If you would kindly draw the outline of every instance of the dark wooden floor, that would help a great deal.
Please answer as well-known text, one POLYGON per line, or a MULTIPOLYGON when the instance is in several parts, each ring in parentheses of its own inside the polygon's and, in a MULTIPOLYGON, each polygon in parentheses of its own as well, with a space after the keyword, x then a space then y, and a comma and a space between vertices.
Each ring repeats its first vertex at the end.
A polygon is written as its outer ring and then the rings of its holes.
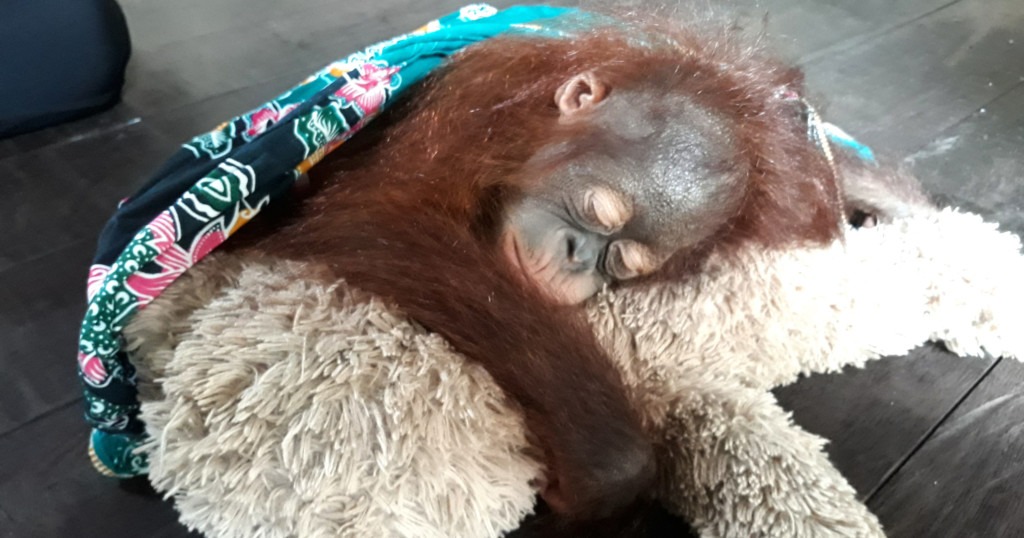
MULTIPOLYGON (((78 323, 83 310, 86 268, 98 230, 119 200, 182 140, 262 101, 334 58, 409 29, 468 0, 180 0, 173 2, 123 0, 135 47, 123 104, 107 113, 78 122, 0 142, 0 366, 4 381, 0 397, 0 537, 186 537, 168 504, 127 493, 90 470, 83 452, 86 443, 73 362, 78 323)), ((769 12, 768 28, 779 48, 807 69, 810 86, 827 105, 828 117, 914 169, 941 199, 981 213, 1022 234, 1024 228, 1024 2, 1017 0, 769 0, 739 5, 752 25, 769 12)), ((894 537, 1024 537, 1024 367, 1009 360, 957 358, 928 348, 907 359, 888 360, 839 375, 813 377, 776 392, 801 425, 832 440, 828 451, 894 537)))

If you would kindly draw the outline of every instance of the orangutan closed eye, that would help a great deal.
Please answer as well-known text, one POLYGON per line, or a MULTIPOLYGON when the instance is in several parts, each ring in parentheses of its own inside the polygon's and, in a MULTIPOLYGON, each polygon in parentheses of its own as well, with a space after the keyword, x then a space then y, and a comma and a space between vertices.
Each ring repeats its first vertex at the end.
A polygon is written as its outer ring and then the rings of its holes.
POLYGON ((660 30, 661 39, 639 45, 624 32, 597 30, 574 39, 498 38, 466 49, 378 122, 376 136, 360 135, 311 171, 312 181, 325 186, 305 202, 291 223, 277 229, 250 247, 266 254, 322 262, 350 284, 388 300, 414 320, 443 337, 467 358, 484 366, 504 392, 521 405, 528 428, 549 469, 539 493, 558 514, 585 519, 615 512, 651 489, 656 474, 654 450, 621 379, 576 306, 606 286, 656 278, 682 278, 712 251, 727 252, 744 243, 826 242, 841 235, 844 207, 831 166, 807 136, 806 125, 791 104, 778 99, 779 88, 799 88, 799 73, 743 50, 707 44, 682 30, 660 30))

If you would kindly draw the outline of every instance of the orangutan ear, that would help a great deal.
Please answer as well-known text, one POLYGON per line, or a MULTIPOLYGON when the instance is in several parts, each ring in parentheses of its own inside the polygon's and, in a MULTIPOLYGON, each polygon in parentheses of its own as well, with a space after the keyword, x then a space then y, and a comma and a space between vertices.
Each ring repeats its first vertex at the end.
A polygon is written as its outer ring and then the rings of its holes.
POLYGON ((563 119, 570 119, 589 111, 603 100, 608 92, 607 86, 592 72, 588 71, 574 76, 556 90, 555 101, 563 119))

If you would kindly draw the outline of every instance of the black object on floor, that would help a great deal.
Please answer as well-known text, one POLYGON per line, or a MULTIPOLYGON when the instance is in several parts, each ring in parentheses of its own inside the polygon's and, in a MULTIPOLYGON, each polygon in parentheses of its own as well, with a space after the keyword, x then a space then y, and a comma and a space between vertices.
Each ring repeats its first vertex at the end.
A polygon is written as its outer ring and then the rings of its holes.
POLYGON ((77 0, 70 2, 63 0, 0 0, 0 71, 3 75, 0 85, 0 138, 30 131, 68 121, 101 111, 119 102, 125 69, 130 53, 130 40, 124 15, 115 0, 77 0))

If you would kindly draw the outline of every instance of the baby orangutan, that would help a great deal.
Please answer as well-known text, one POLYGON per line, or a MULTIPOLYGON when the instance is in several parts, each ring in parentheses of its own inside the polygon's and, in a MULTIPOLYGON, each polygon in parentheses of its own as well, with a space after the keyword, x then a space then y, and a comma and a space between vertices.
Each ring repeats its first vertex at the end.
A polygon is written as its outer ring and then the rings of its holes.
POLYGON ((828 161, 807 135, 805 120, 793 103, 779 98, 780 89, 800 90, 799 73, 739 47, 708 43, 682 29, 650 28, 653 38, 642 46, 630 37, 636 27, 593 31, 572 39, 503 37, 467 48, 377 122, 373 128, 328 157, 309 177, 316 190, 289 221, 245 248, 280 257, 322 263, 353 286, 383 298, 486 369, 506 394, 518 403, 548 470, 539 494, 555 512, 574 520, 614 514, 650 490, 656 472, 653 447, 617 372, 596 340, 578 306, 605 286, 636 281, 684 278, 713 250, 723 253, 751 241, 768 246, 798 242, 823 243, 842 235, 844 213, 841 190, 828 161))

